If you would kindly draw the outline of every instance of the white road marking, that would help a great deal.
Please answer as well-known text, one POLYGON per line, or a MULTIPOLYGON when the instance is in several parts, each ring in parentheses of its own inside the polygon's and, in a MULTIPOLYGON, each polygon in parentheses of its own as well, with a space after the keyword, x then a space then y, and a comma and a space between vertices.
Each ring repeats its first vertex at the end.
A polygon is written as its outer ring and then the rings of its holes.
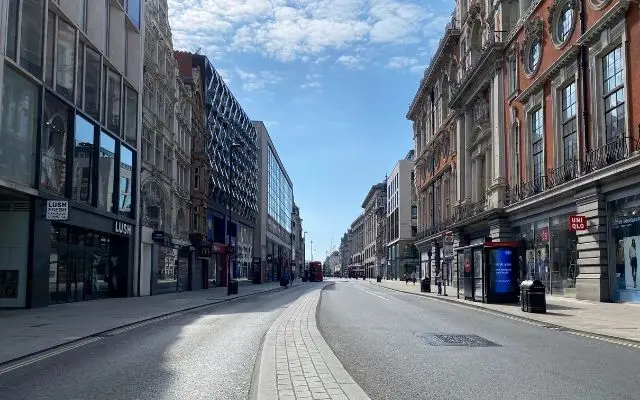
POLYGON ((358 288, 362 291, 365 292, 382 299, 385 300, 389 300, 389 299, 378 294, 374 292, 369 291, 361 288, 358 288))

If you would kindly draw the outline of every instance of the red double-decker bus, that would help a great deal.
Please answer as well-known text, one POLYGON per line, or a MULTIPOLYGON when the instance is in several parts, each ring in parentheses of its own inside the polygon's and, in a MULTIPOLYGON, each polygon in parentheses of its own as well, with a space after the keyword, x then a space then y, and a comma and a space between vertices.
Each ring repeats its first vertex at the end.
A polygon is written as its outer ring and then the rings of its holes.
POLYGON ((311 261, 309 264, 309 280, 312 282, 322 282, 323 278, 322 263, 318 261, 311 261))

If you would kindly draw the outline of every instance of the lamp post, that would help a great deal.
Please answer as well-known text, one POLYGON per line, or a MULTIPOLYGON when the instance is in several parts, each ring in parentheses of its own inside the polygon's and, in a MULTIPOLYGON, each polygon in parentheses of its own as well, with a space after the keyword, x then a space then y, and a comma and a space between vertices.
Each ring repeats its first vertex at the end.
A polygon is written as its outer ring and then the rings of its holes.
POLYGON ((234 141, 230 146, 229 151, 229 166, 228 170, 229 184, 229 191, 227 199, 227 217, 226 228, 228 239, 227 282, 227 295, 232 295, 231 286, 231 277, 232 253, 230 224, 231 216, 231 202, 232 190, 231 190, 233 182, 232 177, 232 169, 233 153, 234 149, 238 148, 242 145, 234 141))

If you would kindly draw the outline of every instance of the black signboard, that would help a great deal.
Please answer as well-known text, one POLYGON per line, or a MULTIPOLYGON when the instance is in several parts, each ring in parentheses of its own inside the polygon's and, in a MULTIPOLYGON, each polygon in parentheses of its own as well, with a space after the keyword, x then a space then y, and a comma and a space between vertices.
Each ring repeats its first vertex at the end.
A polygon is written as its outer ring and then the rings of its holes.
POLYGON ((155 242, 160 243, 164 243, 166 238, 166 234, 164 231, 154 230, 152 234, 152 241, 155 242))
POLYGON ((202 258, 207 258, 207 259, 211 257, 213 252, 212 250, 212 246, 210 245, 203 245, 199 247, 199 257, 202 258))

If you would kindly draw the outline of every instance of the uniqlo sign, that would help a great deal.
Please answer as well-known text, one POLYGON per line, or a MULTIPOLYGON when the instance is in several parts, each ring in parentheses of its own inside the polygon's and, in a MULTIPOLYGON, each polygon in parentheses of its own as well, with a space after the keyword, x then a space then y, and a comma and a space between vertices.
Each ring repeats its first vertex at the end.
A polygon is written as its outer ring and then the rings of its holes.
POLYGON ((573 216, 569 216, 569 230, 576 232, 574 231, 586 230, 587 228, 587 223, 586 216, 576 215, 571 215, 573 216))

